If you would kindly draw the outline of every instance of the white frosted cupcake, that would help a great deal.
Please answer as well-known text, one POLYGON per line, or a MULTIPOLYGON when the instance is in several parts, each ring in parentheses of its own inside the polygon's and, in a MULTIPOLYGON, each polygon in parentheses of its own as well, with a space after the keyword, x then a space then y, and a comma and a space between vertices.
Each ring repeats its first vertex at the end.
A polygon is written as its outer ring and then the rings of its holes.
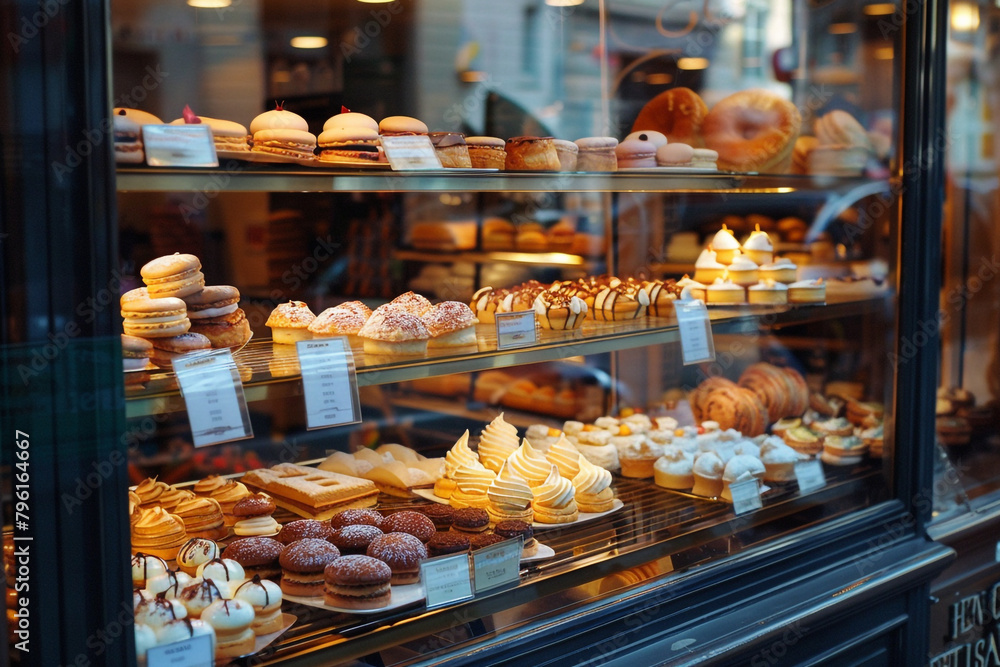
POLYGON ((680 490, 690 490, 694 484, 693 466, 694 462, 694 456, 676 446, 664 447, 663 454, 654 464, 654 480, 655 484, 664 488, 680 490))
POLYGON ((765 468, 764 482, 788 482, 796 479, 794 465, 802 458, 799 453, 784 443, 780 437, 774 436, 768 436, 760 446, 760 458, 765 468))

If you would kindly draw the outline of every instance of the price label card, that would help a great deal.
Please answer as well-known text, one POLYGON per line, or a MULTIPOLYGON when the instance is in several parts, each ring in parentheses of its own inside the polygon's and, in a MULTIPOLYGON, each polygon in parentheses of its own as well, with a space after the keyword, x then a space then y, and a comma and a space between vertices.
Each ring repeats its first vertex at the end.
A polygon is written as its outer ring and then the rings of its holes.
POLYGON ((692 299, 675 302, 675 311, 678 322, 683 364, 688 365, 703 362, 714 361, 716 357, 715 352, 713 335, 707 309, 703 301, 692 299))
POLYGON ((421 573, 421 580, 424 584, 426 599, 426 605, 428 609, 446 605, 474 597, 468 553, 453 554, 425 560, 420 563, 421 573))
POLYGON ((795 462, 794 468, 800 491, 804 493, 824 487, 826 483, 825 475, 820 460, 816 459, 795 462))
POLYGON ((391 168, 396 171, 417 170, 435 170, 443 168, 429 137, 425 135, 410 135, 406 136, 381 136, 381 143, 391 168))
POLYGON ((150 667, 214 667, 214 649, 211 636, 202 635, 182 641, 150 648, 146 655, 146 664, 150 667))
POLYGON ((756 479, 749 479, 744 481, 733 482, 730 486, 730 489, 733 500, 734 512, 739 515, 761 509, 762 505, 759 483, 756 479))
POLYGON ((519 537, 515 540, 508 540, 472 553, 475 591, 477 593, 507 584, 517 582, 519 578, 519 568, 523 544, 523 538, 519 537))
POLYGON ((196 352, 177 357, 172 362, 186 407, 195 447, 248 438, 253 435, 241 380, 230 350, 224 349, 207 352, 196 352))
POLYGON ((497 344, 497 349, 501 350, 533 345, 537 342, 536 316, 534 310, 505 313, 495 313, 497 344))
POLYGON ((203 124, 186 124, 184 125, 144 125, 142 131, 147 164, 154 166, 191 167, 219 167, 215 146, 210 127, 203 124))
POLYGON ((300 341, 296 345, 304 391, 308 430, 358 422, 362 419, 353 357, 348 341, 343 337, 300 341))

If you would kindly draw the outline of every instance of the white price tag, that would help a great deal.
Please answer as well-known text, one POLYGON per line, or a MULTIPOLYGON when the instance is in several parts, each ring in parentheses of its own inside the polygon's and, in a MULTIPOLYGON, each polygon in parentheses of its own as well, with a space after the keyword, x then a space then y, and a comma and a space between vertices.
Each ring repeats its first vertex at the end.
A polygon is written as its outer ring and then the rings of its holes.
POLYGON ((536 315, 534 310, 506 313, 495 313, 497 344, 497 349, 501 350, 529 346, 535 344, 537 340, 536 315))
POLYGON ((762 505, 759 483, 755 478, 730 484, 730 490, 733 500, 733 505, 735 514, 739 515, 761 509, 762 505))
POLYGON ((252 431, 241 380, 230 351, 224 349, 207 352, 197 352, 177 357, 172 362, 185 403, 195 447, 252 437, 252 431))
POLYGON ((519 578, 521 553, 523 548, 523 539, 519 537, 515 540, 508 540, 472 553, 475 589, 476 593, 510 583, 517 582, 519 578))
POLYGON ((425 135, 408 135, 404 136, 381 136, 381 143, 391 168, 396 171, 413 170, 430 170, 443 168, 429 137, 425 135))
POLYGON ((468 552, 458 554, 442 556, 420 562, 421 580, 424 584, 426 599, 426 605, 428 609, 446 605, 474 597, 468 552))
POLYGON ((675 312, 678 322, 683 364, 688 365, 696 363, 712 361, 716 358, 712 331, 707 309, 703 301, 693 300, 675 301, 675 312))
POLYGON ((307 429, 314 429, 359 422, 361 418, 360 405, 353 356, 346 338, 330 338, 299 341, 296 345, 304 391, 306 411, 307 429))
POLYGON ((213 637, 209 635, 201 635, 182 641, 154 647, 148 650, 146 656, 146 664, 150 667, 214 667, 215 662, 214 657, 213 637))
POLYGON ((219 165, 212 133, 210 127, 204 124, 187 124, 183 125, 145 125, 142 129, 146 163, 153 166, 192 167, 215 167, 219 165))
POLYGON ((794 467, 797 480, 800 491, 804 493, 824 487, 826 483, 825 475, 820 460, 815 459, 796 462, 794 467))

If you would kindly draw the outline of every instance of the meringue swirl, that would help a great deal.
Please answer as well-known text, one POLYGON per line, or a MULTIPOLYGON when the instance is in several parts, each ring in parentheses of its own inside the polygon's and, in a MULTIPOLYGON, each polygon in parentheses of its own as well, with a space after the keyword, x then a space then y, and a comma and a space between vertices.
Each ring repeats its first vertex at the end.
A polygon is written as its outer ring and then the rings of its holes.
POLYGON ((446 454, 445 459, 445 476, 449 478, 454 478, 455 471, 464 463, 478 462, 477 456, 468 445, 469 437, 469 432, 467 429, 464 433, 446 454))
POLYGON ((479 459, 486 468, 495 472, 499 472, 507 458, 518 449, 518 440, 517 429, 505 421, 501 412, 482 432, 478 449, 479 459))
POLYGON ((582 455, 579 459, 579 471, 572 481, 573 486, 578 494, 593 496, 598 494, 610 487, 612 476, 609 471, 592 463, 582 455))
POLYGON ((545 482, 552 465, 541 452, 532 447, 528 440, 524 439, 518 449, 506 460, 512 470, 525 479, 529 487, 535 488, 545 482))
POLYGON ((542 484, 532 490, 534 497, 533 506, 552 509, 559 509, 568 507, 574 503, 575 493, 573 484, 568 480, 562 477, 555 465, 550 464, 549 474, 542 484))
POLYGON ((579 452, 563 434, 557 442, 551 445, 545 456, 548 461, 556 466, 562 476, 567 479, 572 480, 579 473, 580 467, 579 459, 581 458, 579 452))
POLYGON ((487 491, 487 495, 492 506, 501 511, 522 511, 530 505, 533 498, 532 490, 524 479, 514 471, 508 462, 502 468, 499 475, 490 485, 487 491))
POLYGON ((455 472, 454 480, 457 486, 450 498, 452 506, 459 508, 471 506, 483 508, 488 504, 487 491, 490 485, 496 477, 494 472, 484 467, 478 461, 461 465, 455 472))

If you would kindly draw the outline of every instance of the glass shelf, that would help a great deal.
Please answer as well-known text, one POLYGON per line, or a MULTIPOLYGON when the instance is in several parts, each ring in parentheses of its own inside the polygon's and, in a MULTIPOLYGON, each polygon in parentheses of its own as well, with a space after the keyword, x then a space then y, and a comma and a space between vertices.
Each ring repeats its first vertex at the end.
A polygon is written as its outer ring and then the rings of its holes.
MULTIPOLYGON (((679 340, 676 319, 650 317, 615 324, 587 320, 581 328, 569 331, 539 330, 538 342, 534 346, 498 351, 494 325, 477 325, 477 345, 453 350, 431 350, 427 356, 407 357, 367 355, 358 344, 353 350, 358 386, 381 385, 429 377, 515 366, 675 342, 679 340)), ((773 327, 866 314, 888 313, 892 305, 891 291, 876 297, 857 300, 845 300, 817 305, 710 307, 709 312, 715 335, 756 331, 761 318, 773 327)), ((269 340, 254 340, 233 356, 248 380, 244 379, 244 391, 247 403, 301 394, 300 373, 294 346, 276 345, 269 340)), ((130 418, 184 410, 173 371, 153 371, 146 387, 127 396, 126 415, 130 418)))
POLYGON ((308 168, 253 164, 225 159, 217 169, 135 167, 117 169, 117 187, 119 191, 166 192, 197 191, 214 192, 474 192, 652 192, 675 191, 688 193, 707 192, 727 192, 784 194, 799 191, 813 191, 827 196, 832 192, 848 195, 855 189, 878 192, 890 191, 890 180, 878 178, 801 175, 764 175, 723 172, 674 172, 644 171, 611 173, 547 172, 516 173, 510 172, 469 173, 441 171, 404 173, 368 170, 335 170, 324 167, 308 168))

